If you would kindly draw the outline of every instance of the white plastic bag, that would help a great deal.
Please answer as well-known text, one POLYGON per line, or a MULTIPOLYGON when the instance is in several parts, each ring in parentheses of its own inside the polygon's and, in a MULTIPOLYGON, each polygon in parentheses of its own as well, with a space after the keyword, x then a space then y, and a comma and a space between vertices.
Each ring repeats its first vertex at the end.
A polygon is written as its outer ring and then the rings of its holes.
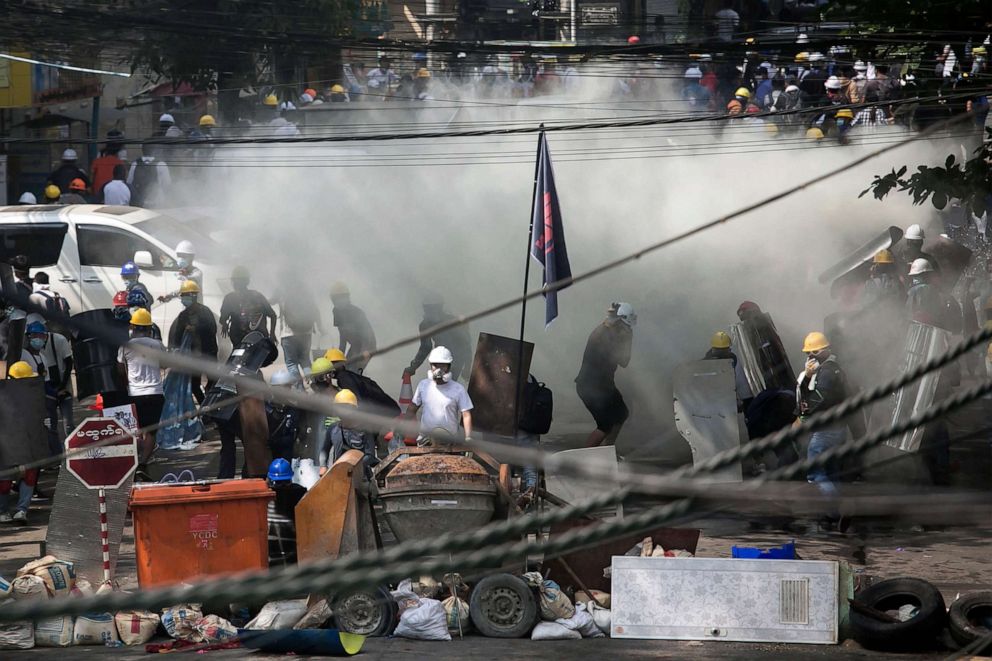
MULTIPOLYGON (((0 650, 17 650, 30 649, 35 646, 34 633, 34 624, 30 621, 19 621, 21 622, 0 623, 0 650)), ((13 598, 0 602, 0 611, 5 606, 14 602, 13 598)))
POLYGON ((556 622, 568 628, 579 632, 582 637, 589 637, 594 638, 603 637, 604 633, 599 629, 591 615, 587 612, 585 604, 578 604, 575 608, 575 614, 570 618, 561 618, 556 620, 556 622))
POLYGON ((571 629, 556 622, 539 622, 532 631, 531 639, 536 641, 545 640, 558 640, 581 639, 582 635, 578 631, 571 629))
POLYGON ((597 627, 607 636, 611 636, 611 610, 600 607, 593 602, 589 602, 586 607, 592 616, 597 627))
POLYGON ((265 630, 291 629, 307 613, 306 599, 272 601, 264 605, 259 614, 245 626, 246 629, 265 630))
POLYGON ((153 612, 137 610, 138 611, 124 611, 116 614, 114 619, 116 628, 120 638, 124 645, 131 646, 144 644, 152 638, 160 623, 161 618, 153 612))
POLYGON ((200 604, 181 604, 162 610, 161 622, 167 633, 171 637, 178 640, 190 640, 194 632, 194 626, 203 616, 200 604))
POLYGON ((74 619, 70 616, 58 616, 39 620, 35 623, 34 638, 36 647, 67 647, 73 644, 74 630, 74 619))
POLYGON ((109 613, 88 613, 77 617, 73 632, 73 641, 75 645, 111 645, 119 640, 113 616, 109 613))
POLYGON ((451 637, 447 629, 445 611, 441 603, 434 599, 419 599, 419 606, 412 608, 408 608, 404 611, 394 632, 395 636, 418 640, 450 641, 451 637))

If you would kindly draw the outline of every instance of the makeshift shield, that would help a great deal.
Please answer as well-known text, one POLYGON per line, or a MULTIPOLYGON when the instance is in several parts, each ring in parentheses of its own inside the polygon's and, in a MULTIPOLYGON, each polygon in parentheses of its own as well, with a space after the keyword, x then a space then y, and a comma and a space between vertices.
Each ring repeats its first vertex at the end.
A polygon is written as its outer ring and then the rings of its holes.
MULTIPOLYGON (((696 361, 676 366, 673 375, 673 390, 676 427, 690 447, 695 466, 723 451, 739 448, 742 436, 743 421, 737 410, 734 366, 730 359, 696 361)), ((742 481, 742 469, 739 461, 711 474, 707 479, 723 482, 742 481)))
POLYGON ((45 405, 44 383, 41 377, 0 380, 0 467, 10 467, 42 460, 49 456, 48 436, 43 421, 47 416, 45 405))
MULTIPOLYGON (((934 326, 913 322, 909 328, 906 340, 906 355, 903 373, 916 369, 921 364, 948 351, 951 333, 934 326)), ((941 375, 941 370, 935 370, 901 389, 894 395, 895 403, 891 423, 896 424, 907 420, 913 416, 930 408, 933 402, 941 375)), ((924 433, 924 427, 917 427, 900 436, 889 439, 885 444, 906 452, 918 452, 924 433)))
POLYGON ((756 317, 731 325, 730 330, 734 351, 741 363, 752 392, 756 394, 769 389, 790 389, 794 387, 794 374, 787 353, 770 316, 765 312, 756 317))
POLYGON ((898 227, 891 225, 888 229, 849 254, 819 275, 818 280, 821 284, 831 283, 831 296, 835 298, 849 285, 858 285, 866 279, 874 255, 880 250, 889 249, 903 237, 903 231, 898 227))
POLYGON ((480 333, 468 388, 469 395, 474 405, 473 413, 473 427, 503 436, 515 437, 515 403, 522 409, 524 403, 522 395, 529 371, 534 345, 524 341, 522 353, 519 340, 487 333, 480 333), (522 366, 517 366, 522 356, 522 366))

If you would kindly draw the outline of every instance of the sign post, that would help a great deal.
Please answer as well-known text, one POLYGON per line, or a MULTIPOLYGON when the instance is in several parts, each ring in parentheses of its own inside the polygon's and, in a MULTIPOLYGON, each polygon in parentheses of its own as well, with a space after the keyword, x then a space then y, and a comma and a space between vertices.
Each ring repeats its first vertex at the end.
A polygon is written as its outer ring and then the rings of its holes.
POLYGON ((65 449, 68 455, 66 462, 67 470, 73 475, 88 489, 98 490, 104 581, 111 580, 106 500, 106 489, 118 489, 138 465, 136 438, 114 418, 92 417, 84 420, 65 440, 65 449))

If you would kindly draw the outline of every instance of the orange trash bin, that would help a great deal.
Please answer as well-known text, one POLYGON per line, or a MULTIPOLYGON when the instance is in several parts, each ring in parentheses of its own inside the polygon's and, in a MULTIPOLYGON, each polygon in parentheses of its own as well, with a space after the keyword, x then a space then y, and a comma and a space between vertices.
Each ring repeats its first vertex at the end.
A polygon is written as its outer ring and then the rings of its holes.
POLYGON ((129 505, 132 511, 139 585, 143 588, 178 583, 199 577, 254 570, 265 570, 268 566, 268 542, 267 503, 275 496, 261 478, 186 484, 135 486, 132 491, 129 505))

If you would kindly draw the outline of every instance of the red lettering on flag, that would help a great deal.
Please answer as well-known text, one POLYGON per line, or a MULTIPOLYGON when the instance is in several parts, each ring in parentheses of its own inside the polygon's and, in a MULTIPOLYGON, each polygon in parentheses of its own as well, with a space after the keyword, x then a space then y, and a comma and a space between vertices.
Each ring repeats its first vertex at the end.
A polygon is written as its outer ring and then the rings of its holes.
POLYGON ((549 254, 553 251, 554 245, 552 209, 552 204, 550 192, 545 192, 543 197, 544 217, 544 228, 543 243, 545 255, 549 254))

